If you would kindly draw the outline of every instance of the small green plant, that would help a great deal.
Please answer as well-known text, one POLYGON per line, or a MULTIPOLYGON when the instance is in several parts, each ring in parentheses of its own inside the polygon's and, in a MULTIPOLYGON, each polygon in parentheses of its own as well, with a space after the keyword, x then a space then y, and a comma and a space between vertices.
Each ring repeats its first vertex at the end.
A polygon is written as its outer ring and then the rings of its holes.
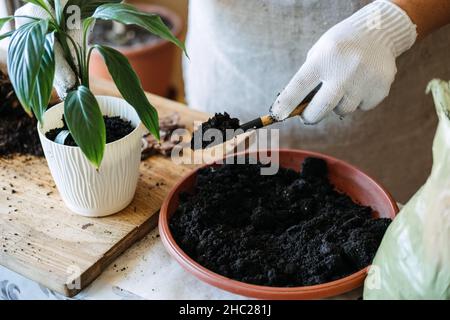
MULTIPOLYGON (((44 19, 30 17, 30 22, 13 31, 0 35, 0 39, 11 37, 8 53, 8 72, 17 96, 23 107, 29 114, 33 113, 41 124, 50 99, 55 73, 55 63, 54 44, 56 39, 61 46, 66 59, 77 78, 75 87, 68 92, 64 104, 64 117, 72 137, 90 162, 98 168, 102 160, 106 143, 106 129, 99 105, 89 87, 89 63, 92 50, 97 50, 101 54, 114 81, 123 98, 135 109, 144 125, 159 140, 159 125, 157 112, 147 99, 138 78, 127 59, 118 51, 110 47, 95 44, 88 46, 86 41, 90 30, 96 19, 110 20, 127 25, 133 24, 141 27, 154 34, 175 44, 185 51, 184 44, 176 38, 158 15, 140 12, 135 8, 118 0, 69 0, 63 8, 60 0, 24 0, 44 9, 51 17, 44 19), (81 13, 83 41, 80 46, 71 38, 67 31, 67 7, 77 5, 81 13), (75 47, 76 59, 72 58, 70 46, 75 47)), ((12 20, 14 16, 0 18, 0 29, 6 23, 12 20)))

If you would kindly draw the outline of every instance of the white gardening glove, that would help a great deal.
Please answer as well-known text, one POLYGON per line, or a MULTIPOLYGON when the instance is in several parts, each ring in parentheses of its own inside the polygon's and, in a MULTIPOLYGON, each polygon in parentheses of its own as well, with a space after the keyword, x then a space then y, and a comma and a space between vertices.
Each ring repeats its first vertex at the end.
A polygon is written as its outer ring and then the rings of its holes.
POLYGON ((343 116, 354 111, 358 108, 365 110, 371 109, 378 105, 388 95, 396 73, 396 58, 413 46, 417 37, 416 27, 406 13, 396 5, 388 1, 378 0, 363 8, 347 19, 333 27, 323 35, 308 53, 306 61, 279 96, 271 108, 271 113, 274 118, 280 121, 286 119, 311 91, 323 82, 321 88, 302 115, 303 121, 308 124, 314 124, 320 121, 332 110, 339 115, 343 116))
MULTIPOLYGON (((63 100, 66 96, 68 91, 74 87, 76 83, 76 76, 66 60, 61 46, 56 40, 54 46, 56 68, 55 73, 54 86, 59 97, 63 100)), ((45 10, 40 7, 30 3, 28 3, 16 10, 15 16, 29 16, 39 18, 48 18, 49 14, 45 10)), ((74 40, 78 44, 82 44, 82 31, 81 28, 66 31, 74 40)), ((15 18, 16 29, 23 25, 32 21, 31 19, 25 18, 15 18)), ((69 42, 68 44, 76 66, 78 66, 72 44, 69 42)), ((64 7, 68 0, 62 0, 60 4, 64 7)))

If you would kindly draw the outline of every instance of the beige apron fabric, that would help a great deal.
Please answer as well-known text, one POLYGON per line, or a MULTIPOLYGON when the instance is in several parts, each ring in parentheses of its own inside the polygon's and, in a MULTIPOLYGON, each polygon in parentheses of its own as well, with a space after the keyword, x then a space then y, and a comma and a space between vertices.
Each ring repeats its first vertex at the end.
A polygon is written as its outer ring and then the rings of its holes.
MULTIPOLYGON (((187 100, 190 106, 210 113, 227 111, 245 121, 266 113, 277 95, 303 63, 309 49, 325 31, 369 2, 360 0, 337 1, 333 0, 190 0, 187 46, 191 60, 184 60, 184 72, 187 100)), ((358 111, 342 120, 334 114, 316 126, 305 126, 294 118, 281 127, 281 146, 318 151, 343 159, 363 169, 385 185, 399 201, 406 201, 424 182, 431 168, 431 146, 437 122, 431 97, 424 94, 427 82, 435 77, 450 79, 450 27, 446 27, 419 43, 399 59, 397 76, 390 95, 380 106, 369 112, 358 111)))

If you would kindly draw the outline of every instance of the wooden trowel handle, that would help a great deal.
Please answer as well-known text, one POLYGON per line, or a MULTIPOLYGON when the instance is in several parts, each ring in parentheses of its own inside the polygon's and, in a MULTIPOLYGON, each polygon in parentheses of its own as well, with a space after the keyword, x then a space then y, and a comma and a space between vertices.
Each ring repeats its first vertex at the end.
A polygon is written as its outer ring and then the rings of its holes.
MULTIPOLYGON (((309 104, 309 102, 305 102, 298 106, 288 117, 289 118, 290 118, 301 115, 306 108, 309 104)), ((260 127, 265 127, 277 122, 271 115, 266 115, 260 118, 256 120, 258 121, 260 119, 261 121, 262 126, 260 127)), ((240 127, 242 128, 245 126, 244 125, 240 127)), ((252 127, 251 125, 250 129, 252 127)))
POLYGON ((290 114, 288 118, 301 115, 306 108, 313 99, 322 86, 322 83, 320 83, 314 90, 309 93, 296 109, 295 108, 291 114, 290 114))
POLYGON ((304 102, 298 106, 297 107, 297 108, 293 110, 294 111, 290 114, 288 118, 290 118, 301 115, 308 105, 309 105, 310 101, 306 102, 304 102))
MULTIPOLYGON (((242 130, 246 131, 250 129, 256 129, 268 126, 274 123, 278 122, 270 115, 266 115, 261 117, 240 126, 242 130)), ((315 88, 302 102, 297 108, 295 108, 288 118, 292 118, 292 117, 301 115, 306 108, 312 100, 317 92, 321 89, 322 84, 321 84, 315 88)))

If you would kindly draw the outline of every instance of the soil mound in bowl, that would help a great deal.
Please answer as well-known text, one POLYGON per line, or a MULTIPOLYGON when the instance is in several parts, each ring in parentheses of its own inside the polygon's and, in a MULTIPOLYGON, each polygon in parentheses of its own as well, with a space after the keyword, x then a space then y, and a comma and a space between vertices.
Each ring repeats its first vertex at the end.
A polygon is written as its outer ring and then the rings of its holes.
POLYGON ((338 192, 328 180, 326 163, 321 159, 309 158, 304 161, 301 173, 281 168, 275 176, 260 176, 261 165, 226 165, 199 170, 194 194, 183 194, 180 198, 180 205, 170 221, 170 228, 177 243, 188 255, 204 267, 229 278, 248 283, 267 286, 282 287, 307 286, 320 284, 345 277, 368 266, 372 260, 391 219, 372 219, 372 209, 355 203, 346 195, 338 192))
MULTIPOLYGON (((105 122, 106 132, 106 143, 110 143, 120 139, 131 133, 135 128, 130 122, 120 118, 119 116, 110 117, 108 116, 102 116, 105 122)), ((57 128, 50 130, 45 134, 48 139, 54 141, 60 132, 64 130, 69 130, 63 116, 63 127, 57 128)), ((65 140, 63 145, 72 146, 77 146, 77 145, 70 133, 65 140)))

